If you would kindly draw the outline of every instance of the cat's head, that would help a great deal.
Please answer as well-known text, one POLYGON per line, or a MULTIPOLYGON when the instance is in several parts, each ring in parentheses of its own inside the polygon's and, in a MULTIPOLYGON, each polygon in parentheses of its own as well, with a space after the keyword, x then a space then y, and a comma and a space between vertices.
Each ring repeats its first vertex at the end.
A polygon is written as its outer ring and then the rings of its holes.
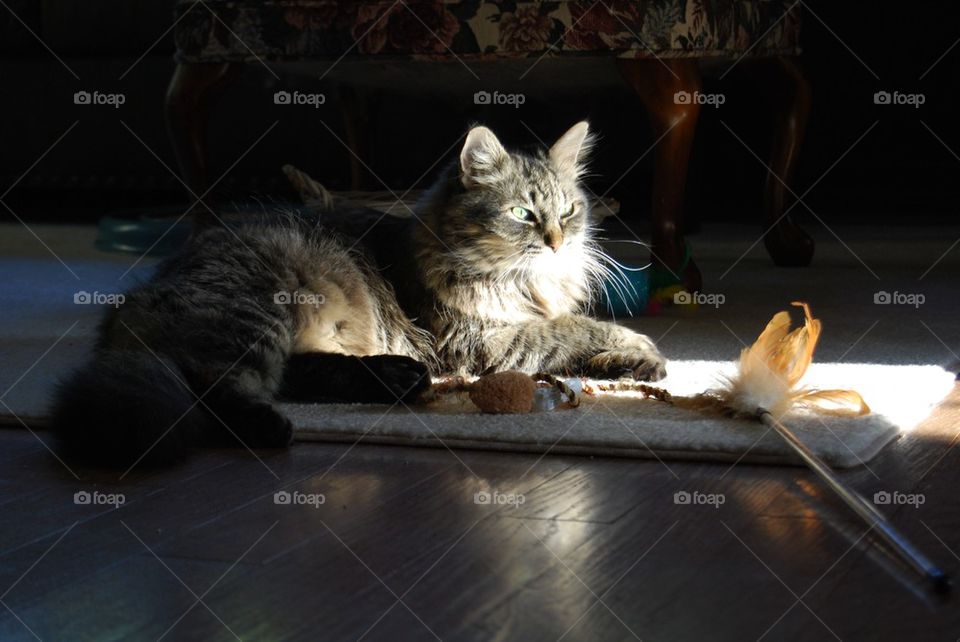
POLYGON ((459 183, 453 193, 448 192, 439 223, 440 240, 453 249, 460 259, 481 271, 495 271, 578 259, 589 230, 590 205, 578 182, 584 171, 586 156, 592 141, 586 121, 573 125, 550 149, 530 154, 508 151, 489 128, 480 126, 470 129, 460 153, 457 178, 459 183))

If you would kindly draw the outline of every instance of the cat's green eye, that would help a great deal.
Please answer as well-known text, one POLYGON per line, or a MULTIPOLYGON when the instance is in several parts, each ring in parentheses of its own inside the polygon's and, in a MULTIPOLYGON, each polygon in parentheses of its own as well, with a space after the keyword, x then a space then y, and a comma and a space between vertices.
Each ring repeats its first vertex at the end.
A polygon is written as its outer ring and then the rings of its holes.
POLYGON ((575 212, 575 206, 571 205, 561 216, 562 219, 567 219, 573 216, 575 212))
POLYGON ((530 222, 535 220, 533 213, 529 210, 525 208, 518 206, 514 206, 510 211, 512 216, 521 221, 526 222, 530 222))

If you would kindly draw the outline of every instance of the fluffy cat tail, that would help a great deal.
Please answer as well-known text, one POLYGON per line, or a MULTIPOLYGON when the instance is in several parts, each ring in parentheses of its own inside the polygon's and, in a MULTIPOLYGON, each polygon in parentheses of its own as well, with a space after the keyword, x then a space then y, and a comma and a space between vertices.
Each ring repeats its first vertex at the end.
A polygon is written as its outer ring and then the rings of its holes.
POLYGON ((178 367, 168 359, 158 359, 149 353, 134 351, 107 350, 97 353, 94 359, 61 383, 56 394, 53 412, 53 427, 68 455, 92 464, 113 467, 130 467, 134 465, 166 465, 183 459, 188 449, 200 443, 208 419, 201 407, 194 404, 196 398, 182 381, 183 376, 178 367))

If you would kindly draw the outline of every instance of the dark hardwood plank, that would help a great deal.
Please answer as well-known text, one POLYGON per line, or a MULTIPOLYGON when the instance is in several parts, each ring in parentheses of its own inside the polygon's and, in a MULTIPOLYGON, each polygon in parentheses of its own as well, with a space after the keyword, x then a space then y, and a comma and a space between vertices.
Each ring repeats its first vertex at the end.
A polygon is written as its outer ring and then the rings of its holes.
MULTIPOLYGON (((224 575, 203 600, 242 638, 414 640, 439 638, 554 640, 569 629, 565 639, 651 639, 826 639, 867 640, 885 638, 956 639, 960 624, 955 612, 911 590, 908 576, 862 537, 865 528, 804 468, 523 455, 340 444, 298 444, 287 452, 261 453, 266 467, 244 451, 202 451, 182 467, 161 471, 136 471, 120 482, 115 473, 77 468, 79 482, 26 431, 0 431, 0 506, 5 523, 0 535, 0 590, 15 585, 3 599, 43 639, 156 638, 196 600, 162 564, 170 566, 198 596, 224 575), (124 492, 127 502, 119 509, 74 504, 76 491, 124 492), (324 494, 321 506, 275 504, 273 495, 279 490, 324 494), (523 495, 520 506, 476 504, 475 494, 482 491, 523 495), (720 507, 675 503, 678 491, 725 497, 720 507)), ((848 482, 866 495, 882 490, 925 494, 922 507, 890 506, 885 511, 910 537, 951 570, 960 567, 957 488, 960 448, 954 448, 960 397, 956 391, 928 421, 864 468, 841 473, 848 482)), ((169 635, 169 639, 235 639, 204 606, 196 606, 169 635)), ((28 631, 6 610, 0 612, 0 638, 33 639, 28 631)))
MULTIPOLYGON (((134 555, 121 564, 111 566, 82 577, 72 578, 53 587, 38 601, 26 607, 18 602, 16 589, 5 600, 21 620, 43 640, 96 639, 156 640, 170 627, 226 572, 228 577, 244 570, 223 562, 171 559, 159 560, 147 553, 134 555)), ((221 613, 214 615, 201 605, 196 605, 191 614, 167 633, 166 639, 236 640, 226 627, 234 628, 221 613), (223 619, 227 627, 220 623, 216 617, 223 619)), ((0 639, 35 639, 7 610, 0 617, 0 639)), ((217 585, 204 598, 205 603, 219 590, 217 585)), ((238 633, 246 640, 248 632, 238 633)))

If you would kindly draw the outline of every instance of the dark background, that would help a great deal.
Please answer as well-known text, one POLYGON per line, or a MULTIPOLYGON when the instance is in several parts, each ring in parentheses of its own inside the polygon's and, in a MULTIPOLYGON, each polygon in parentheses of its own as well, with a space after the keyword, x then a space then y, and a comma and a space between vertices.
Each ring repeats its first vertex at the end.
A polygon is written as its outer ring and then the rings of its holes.
MULTIPOLYGON (((0 121, 0 194, 27 172, 3 200, 24 220, 93 221, 103 214, 163 207, 175 213, 188 205, 184 191, 163 165, 176 167, 163 122, 162 100, 173 66, 172 3, 105 0, 33 2, 8 0, 9 7, 81 77, 77 81, 13 14, 0 7, 0 50, 4 116, 0 121), (73 91, 93 88, 124 93, 128 101, 119 109, 74 106, 73 91), (72 131, 28 172, 28 168, 78 119, 72 131), (159 161, 122 125, 121 120, 157 154, 159 161)), ((811 1, 809 6, 823 22, 804 12, 802 63, 812 84, 813 108, 794 186, 799 194, 815 181, 876 121, 880 122, 804 199, 820 217, 830 222, 944 223, 956 220, 956 182, 960 161, 945 145, 960 151, 954 116, 960 46, 950 50, 922 81, 918 78, 960 38, 950 2, 858 4, 811 1), (924 93, 927 102, 921 107, 873 105, 873 93, 879 90, 924 93)), ((364 155, 375 175, 399 192, 405 191, 474 120, 491 125, 507 143, 522 144, 535 141, 525 126, 552 140, 577 119, 588 116, 602 136, 594 161, 593 189, 603 193, 653 142, 640 103, 614 73, 603 87, 551 90, 548 65, 522 108, 478 107, 431 84, 432 70, 426 65, 422 82, 372 93, 379 105, 368 126, 372 144, 364 155)), ((344 137, 336 83, 318 80, 322 67, 297 76, 275 67, 281 81, 253 62, 214 108, 209 137, 212 177, 220 176, 275 120, 279 125, 230 171, 217 192, 229 200, 285 198, 290 195, 278 168, 286 162, 302 167, 334 189, 348 186, 348 154, 323 123, 344 137), (330 100, 322 109, 285 109, 272 104, 272 92, 285 88, 324 92, 330 100)), ((702 221, 758 221, 764 167, 723 127, 722 120, 762 157, 768 152, 775 92, 746 60, 722 81, 707 71, 704 90, 723 92, 728 100, 722 108, 702 110, 688 191, 687 212, 702 221)), ((631 220, 642 221, 647 215, 653 156, 649 155, 612 189, 631 220)), ((336 80, 349 81, 359 71, 340 71, 336 80)), ((797 207, 797 217, 813 227, 810 214, 797 207)), ((382 188, 374 178, 367 187, 382 188)))

